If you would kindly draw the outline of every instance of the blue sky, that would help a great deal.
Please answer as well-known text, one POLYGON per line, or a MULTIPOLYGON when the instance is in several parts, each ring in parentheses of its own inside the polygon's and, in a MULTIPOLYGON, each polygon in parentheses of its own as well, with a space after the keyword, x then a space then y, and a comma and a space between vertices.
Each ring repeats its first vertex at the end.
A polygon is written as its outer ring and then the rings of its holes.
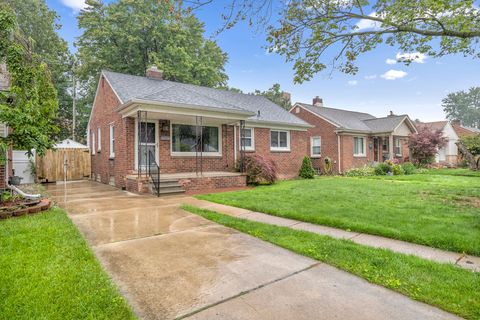
MULTIPOLYGON (((424 121, 441 120, 445 118, 440 101, 450 92, 467 89, 473 86, 480 86, 480 61, 459 55, 435 59, 427 57, 407 66, 400 63, 392 64, 400 52, 394 48, 385 46, 364 55, 358 60, 359 72, 355 77, 337 72, 332 73, 328 72, 317 74, 311 81, 300 84, 293 84, 293 69, 291 64, 285 62, 284 58, 275 54, 267 54, 265 48, 266 44, 265 35, 257 32, 245 24, 240 24, 214 38, 218 44, 229 56, 229 61, 226 66, 226 71, 229 77, 229 85, 250 93, 256 89, 266 90, 274 83, 280 83, 282 89, 292 94, 292 101, 311 103, 312 98, 317 95, 323 98, 326 106, 371 113, 376 116, 386 116, 390 110, 397 114, 409 114, 412 119, 418 118, 424 121)), ((81 33, 77 26, 76 15, 83 4, 83 0, 47 0, 47 5, 58 13, 62 27, 60 31, 61 36, 68 41, 73 51, 73 42, 81 33)), ((222 22, 220 16, 223 11, 222 0, 217 5, 206 7, 196 13, 199 19, 205 22, 206 36, 210 37, 218 28, 222 22)))

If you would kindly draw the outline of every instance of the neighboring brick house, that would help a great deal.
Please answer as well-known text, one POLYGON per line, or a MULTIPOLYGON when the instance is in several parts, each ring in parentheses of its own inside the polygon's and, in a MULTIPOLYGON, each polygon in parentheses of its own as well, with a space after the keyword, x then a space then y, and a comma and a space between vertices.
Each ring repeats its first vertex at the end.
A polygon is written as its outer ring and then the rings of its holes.
POLYGON ((144 191, 149 179, 141 178, 143 174, 158 163, 162 178, 177 179, 185 189, 191 189, 245 185, 245 177, 235 172, 238 161, 243 155, 258 154, 274 160, 277 165, 280 178, 291 178, 297 176, 303 158, 307 149, 307 130, 310 125, 263 97, 163 80, 161 71, 152 66, 145 77, 102 71, 87 131, 92 161, 92 179, 134 191, 144 191))
POLYGON ((417 129, 425 126, 432 130, 440 130, 447 139, 447 143, 444 147, 440 149, 436 155, 435 160, 436 163, 447 165, 457 165, 461 158, 458 151, 457 143, 460 138, 464 136, 473 135, 480 132, 478 129, 470 128, 461 125, 460 120, 455 120, 450 122, 446 120, 442 121, 428 122, 416 122, 417 129))
POLYGON ((366 113, 324 107, 322 99, 318 97, 313 99, 313 104, 297 103, 291 108, 290 112, 313 126, 308 131, 309 140, 308 145, 309 154, 312 159, 313 166, 320 171, 324 171, 325 158, 330 158, 333 162, 333 172, 342 173, 351 168, 358 167, 394 158, 402 161, 409 157, 408 136, 416 131, 415 126, 407 115, 392 115, 382 118, 378 118, 366 113))

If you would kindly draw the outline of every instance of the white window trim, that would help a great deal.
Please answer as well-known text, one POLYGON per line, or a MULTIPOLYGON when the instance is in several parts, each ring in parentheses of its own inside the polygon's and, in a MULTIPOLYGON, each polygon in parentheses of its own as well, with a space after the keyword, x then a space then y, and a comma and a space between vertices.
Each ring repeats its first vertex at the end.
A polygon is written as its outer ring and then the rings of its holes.
MULTIPOLYGON (((255 141, 254 132, 254 128, 248 127, 243 128, 246 130, 250 130, 251 132, 251 146, 247 147, 246 145, 244 151, 255 151, 255 141)), ((240 128, 240 148, 242 148, 241 143, 242 143, 242 139, 241 130, 240 128)))
POLYGON ((322 146, 321 137, 319 136, 312 136, 310 140, 310 145, 311 157, 314 158, 320 158, 322 153, 321 150, 322 146), (313 140, 315 139, 319 139, 320 141, 320 154, 314 154, 313 151, 313 140))
POLYGON ((399 153, 395 152, 395 153, 396 156, 402 156, 402 150, 401 139, 399 138, 395 138, 394 144, 394 148, 396 152, 396 148, 398 147, 399 149, 400 152, 399 153), (398 145, 397 147, 397 142, 398 144, 398 145))
POLYGON ((109 157, 111 158, 115 158, 114 145, 115 141, 114 132, 115 125, 114 124, 110 124, 109 127, 109 157))
POLYGON ((98 138, 97 145, 97 151, 100 152, 101 152, 101 127, 98 127, 97 130, 97 140, 98 138))
POLYGON ((354 136, 353 139, 353 153, 354 157, 366 157, 366 136, 354 136), (355 138, 363 139, 363 147, 364 153, 360 154, 356 154, 355 151, 355 138))
MULTIPOLYGON (((195 152, 174 152, 173 149, 173 125, 186 125, 195 126, 195 125, 190 123, 174 122, 170 122, 170 155, 173 157, 194 157, 198 154, 195 152)), ((222 127, 221 125, 217 125, 203 124, 203 126, 214 127, 218 128, 218 140, 219 151, 217 152, 202 152, 202 155, 206 157, 221 157, 222 155, 222 127)))
POLYGON ((285 152, 289 152, 291 151, 290 146, 290 131, 288 130, 282 130, 274 129, 270 129, 269 135, 270 143, 270 150, 273 151, 285 152), (279 132, 286 132, 287 134, 287 147, 272 147, 271 142, 271 135, 272 131, 279 132))
POLYGON ((96 144, 95 138, 96 138, 94 130, 92 130, 92 136, 91 134, 92 147, 91 149, 92 155, 95 155, 96 151, 95 146, 95 142, 96 144))

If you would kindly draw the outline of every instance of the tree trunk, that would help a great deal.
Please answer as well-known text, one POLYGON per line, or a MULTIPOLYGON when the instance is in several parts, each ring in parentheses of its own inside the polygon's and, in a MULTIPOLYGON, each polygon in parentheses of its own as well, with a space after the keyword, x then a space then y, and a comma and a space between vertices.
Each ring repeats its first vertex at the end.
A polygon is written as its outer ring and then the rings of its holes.
POLYGON ((462 142, 457 142, 458 150, 463 154, 465 158, 468 162, 470 166, 470 169, 474 170, 478 170, 480 166, 480 157, 477 159, 475 159, 475 156, 471 153, 469 151, 462 142))

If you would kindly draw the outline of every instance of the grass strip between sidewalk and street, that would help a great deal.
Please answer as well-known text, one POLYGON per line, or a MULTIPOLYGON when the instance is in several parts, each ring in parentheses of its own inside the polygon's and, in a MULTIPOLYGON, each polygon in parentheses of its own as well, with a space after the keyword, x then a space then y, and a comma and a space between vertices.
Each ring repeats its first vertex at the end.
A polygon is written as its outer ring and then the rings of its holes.
POLYGON ((297 253, 323 262, 363 278, 372 283, 380 285, 398 292, 411 298, 440 308, 468 319, 480 319, 480 273, 463 269, 450 264, 443 264, 430 261, 413 256, 393 252, 386 249, 373 248, 353 243, 352 241, 335 239, 324 235, 251 221, 184 204, 183 209, 225 226, 253 236, 297 253))
POLYGON ((46 212, 0 221, 0 319, 136 319, 135 314, 102 268, 84 239, 63 210, 56 208, 52 208, 46 212))

